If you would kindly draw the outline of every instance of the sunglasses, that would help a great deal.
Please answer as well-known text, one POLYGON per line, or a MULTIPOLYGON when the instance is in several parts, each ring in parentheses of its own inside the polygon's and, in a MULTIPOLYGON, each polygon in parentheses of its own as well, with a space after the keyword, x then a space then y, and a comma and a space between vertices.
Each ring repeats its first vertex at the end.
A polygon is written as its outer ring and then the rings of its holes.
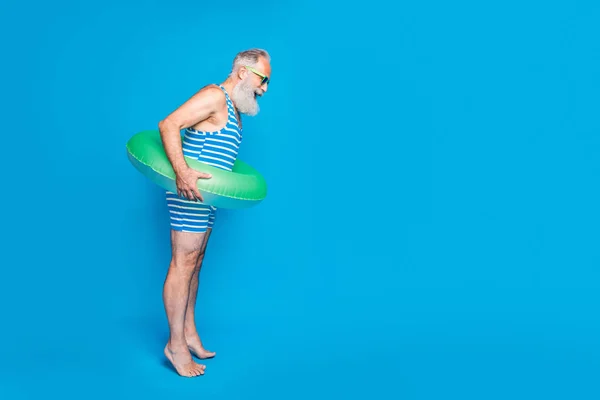
POLYGON ((245 68, 247 68, 249 70, 262 78, 261 82, 261 86, 262 85, 270 83, 270 78, 262 73, 249 66, 245 66, 245 68))

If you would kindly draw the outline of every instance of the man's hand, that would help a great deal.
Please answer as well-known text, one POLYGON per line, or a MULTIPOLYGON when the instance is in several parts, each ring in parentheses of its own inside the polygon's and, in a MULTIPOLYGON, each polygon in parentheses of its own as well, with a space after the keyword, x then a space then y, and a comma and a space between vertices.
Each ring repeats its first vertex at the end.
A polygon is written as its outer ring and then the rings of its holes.
POLYGON ((176 178, 177 192, 178 196, 182 196, 189 200, 196 200, 202 202, 203 198, 197 186, 197 179, 210 179, 211 175, 206 173, 200 172, 188 167, 178 174, 176 174, 176 178))

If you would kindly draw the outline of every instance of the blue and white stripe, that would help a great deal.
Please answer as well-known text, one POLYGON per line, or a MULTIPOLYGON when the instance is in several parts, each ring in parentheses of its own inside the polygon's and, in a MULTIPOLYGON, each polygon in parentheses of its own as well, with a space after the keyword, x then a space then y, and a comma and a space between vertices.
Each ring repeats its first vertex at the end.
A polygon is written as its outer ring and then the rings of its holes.
POLYGON ((175 193, 167 192, 167 202, 169 211, 171 227, 175 230, 191 232, 203 232, 214 224, 216 208, 215 207, 189 201, 178 197, 175 193))
MULTIPOLYGON (((185 130, 182 143, 182 149, 184 155, 220 169, 231 171, 236 160, 242 140, 242 130, 239 125, 231 99, 223 86, 219 85, 225 94, 228 111, 228 119, 224 127, 218 131, 201 131, 191 128, 185 130)), ((195 232, 203 232, 214 225, 216 208, 211 206, 180 198, 177 194, 168 191, 166 195, 172 229, 180 231, 195 232)))

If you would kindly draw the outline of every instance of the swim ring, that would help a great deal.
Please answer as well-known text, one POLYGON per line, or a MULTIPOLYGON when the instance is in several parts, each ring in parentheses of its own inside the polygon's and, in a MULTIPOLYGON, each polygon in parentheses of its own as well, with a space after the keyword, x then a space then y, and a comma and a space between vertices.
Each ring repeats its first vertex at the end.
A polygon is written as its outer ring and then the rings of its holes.
MULTIPOLYGON (((187 163, 190 167, 200 172, 210 173, 212 177, 208 179, 198 179, 197 186, 202 195, 204 201, 202 203, 212 205, 218 208, 238 209, 251 207, 258 204, 267 196, 267 186, 265 180, 260 173, 246 163, 238 159, 234 164, 231 171, 220 169, 194 159, 184 156, 187 163)), ((176 193, 175 173, 169 160, 166 155, 160 135, 159 130, 146 130, 135 134, 128 141, 126 145, 128 159, 139 172, 163 189, 176 193)))

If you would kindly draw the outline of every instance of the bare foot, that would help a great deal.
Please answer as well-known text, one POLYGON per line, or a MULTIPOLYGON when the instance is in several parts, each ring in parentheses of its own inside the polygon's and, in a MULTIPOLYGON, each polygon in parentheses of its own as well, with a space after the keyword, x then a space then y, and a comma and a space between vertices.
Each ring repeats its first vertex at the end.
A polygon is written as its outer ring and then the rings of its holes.
POLYGON ((195 334, 186 335, 186 341, 188 345, 190 352, 200 359, 206 359, 214 357, 217 353, 209 351, 204 348, 200 339, 197 333, 195 334))
POLYGON ((194 362, 189 351, 184 348, 173 352, 169 344, 167 344, 164 350, 165 355, 174 367, 179 375, 186 377, 193 377, 203 375, 205 369, 205 365, 199 364, 194 362))

